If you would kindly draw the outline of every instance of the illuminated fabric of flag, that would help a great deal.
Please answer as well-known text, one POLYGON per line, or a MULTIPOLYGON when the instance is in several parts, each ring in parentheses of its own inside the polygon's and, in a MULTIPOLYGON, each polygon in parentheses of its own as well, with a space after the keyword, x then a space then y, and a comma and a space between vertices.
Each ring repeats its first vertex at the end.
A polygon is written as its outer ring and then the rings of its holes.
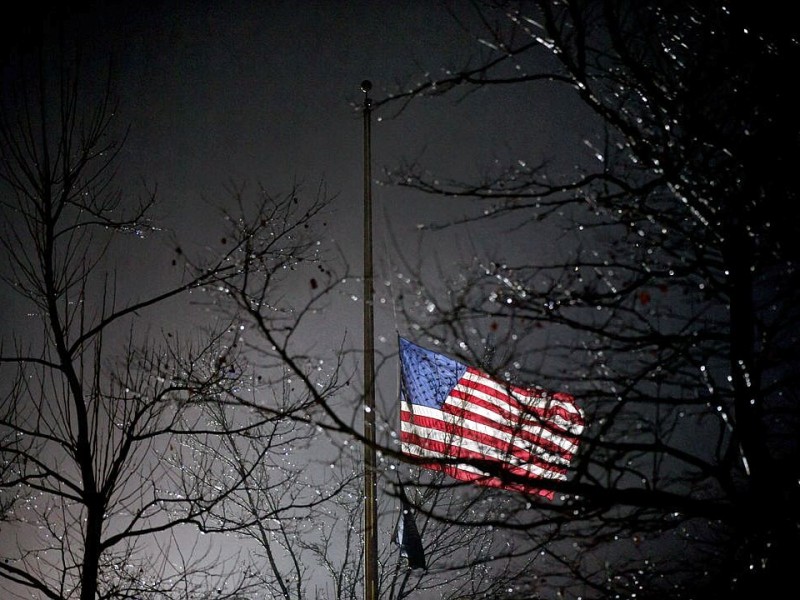
POLYGON ((535 494, 551 499, 555 492, 538 488, 543 479, 565 480, 584 425, 583 414, 569 394, 547 392, 541 389, 512 386, 493 379, 486 373, 400 338, 401 382, 400 438, 403 453, 421 460, 422 466, 444 472, 456 479, 483 485, 535 494))

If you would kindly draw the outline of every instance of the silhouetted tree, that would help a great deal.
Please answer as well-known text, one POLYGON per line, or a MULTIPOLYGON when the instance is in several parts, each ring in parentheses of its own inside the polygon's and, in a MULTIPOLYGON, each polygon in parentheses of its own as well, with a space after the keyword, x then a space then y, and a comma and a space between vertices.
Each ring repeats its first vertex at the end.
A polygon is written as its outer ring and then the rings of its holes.
MULTIPOLYGON (((264 378, 258 386, 280 391, 295 400, 285 416, 296 423, 275 449, 285 448, 287 453, 306 456, 289 468, 273 462, 280 452, 262 456, 263 434, 236 435, 218 455, 218 462, 231 465, 234 472, 250 473, 246 485, 211 512, 222 530, 233 531, 249 544, 252 568, 270 574, 261 586, 274 596, 290 599, 315 598, 354 600, 363 596, 363 468, 360 443, 364 443, 360 419, 363 394, 352 374, 358 374, 362 352, 348 348, 344 334, 337 345, 332 344, 339 332, 334 329, 321 336, 318 329, 336 313, 336 291, 346 277, 329 271, 330 265, 342 261, 327 261, 321 253, 290 264, 309 284, 280 299, 268 293, 287 270, 251 261, 241 264, 236 274, 225 278, 223 290, 213 301, 215 309, 246 328, 240 344, 264 378), (313 441, 302 426, 311 425, 319 439, 313 441), (303 297, 309 298, 300 311, 290 309, 303 297), (298 488, 298 481, 312 483, 298 488), (322 321, 310 317, 318 312, 322 321)), ((451 517, 453 523, 442 523, 421 515, 419 524, 427 558, 427 570, 410 570, 394 542, 394 531, 400 512, 395 471, 389 467, 397 455, 396 447, 383 447, 380 463, 385 468, 379 489, 379 533, 380 595, 388 600, 423 598, 432 593, 443 599, 485 598, 500 589, 505 590, 532 562, 530 547, 493 539, 484 527, 463 527, 457 517, 474 513, 476 499, 450 496, 435 486, 420 492, 418 500, 451 517)), ((237 394, 237 405, 268 416, 275 412, 263 394, 237 394)), ((482 506, 483 515, 499 515, 503 506, 482 506)), ((391 431, 395 425, 381 421, 381 431, 391 431)), ((390 362, 379 360, 380 370, 390 362)), ((349 295, 341 300, 353 305, 349 295)), ((226 427, 235 432, 233 422, 226 427)))
MULTIPOLYGON (((291 414, 309 415, 305 396, 287 392, 285 379, 268 379, 277 365, 255 367, 247 358, 242 325, 206 311, 226 289, 243 271, 266 273, 270 283, 262 288, 262 301, 278 306, 294 264, 316 251, 306 232, 326 203, 323 197, 300 203, 295 192, 276 198, 262 192, 253 204, 243 199, 206 254, 178 245, 149 254, 158 231, 150 217, 155 192, 136 203, 116 188, 116 168, 124 132, 118 130, 110 83, 92 91, 71 52, 62 47, 55 66, 46 59, 18 61, 4 73, 0 122, 0 170, 2 218, 2 293, 26 319, 4 318, 0 356, 0 523, 1 535, 0 589, 20 597, 65 598, 235 598, 265 589, 265 580, 282 580, 280 571, 249 568, 251 561, 207 533, 228 532, 248 524, 226 518, 256 485, 261 493, 272 491, 261 475, 266 464, 285 463, 277 485, 289 478, 288 448, 315 433, 302 419, 289 420, 291 414), (242 408, 244 398, 259 397, 259 411, 242 408)), ((252 511, 252 519, 279 519, 307 507, 288 491, 252 511)), ((281 326, 295 328, 301 316, 284 312, 281 326)))
MULTIPOLYGON (((519 494, 499 494, 507 515, 503 519, 460 518, 548 540, 535 593, 573 597, 750 597, 791 586, 793 548, 798 545, 798 326, 800 322, 797 223, 786 211, 799 201, 793 167, 800 157, 799 99, 791 75, 800 57, 797 30, 787 12, 746 4, 545 1, 537 2, 473 2, 471 12, 452 4, 453 15, 474 31, 481 49, 466 67, 451 66, 375 101, 376 110, 400 112, 422 96, 458 95, 464 106, 492 101, 492 92, 535 95, 555 90, 582 103, 587 120, 568 127, 581 128, 591 156, 570 169, 512 147, 508 166, 489 167, 485 174, 450 180, 415 161, 387 174, 391 183, 442 196, 443 200, 476 199, 478 210, 452 226, 506 226, 507 236, 495 252, 468 258, 462 266, 442 265, 436 280, 420 277, 403 295, 407 317, 419 326, 419 340, 438 341, 468 362, 481 362, 489 345, 494 352, 488 366, 499 376, 575 393, 587 415, 587 427, 568 482, 543 482, 561 496, 553 503, 519 494)), ((532 597, 529 589, 507 597, 532 597)))
MULTIPOLYGON (((380 597, 389 600, 440 598, 444 600, 465 600, 503 596, 519 577, 530 570, 536 559, 536 551, 517 540, 495 539, 490 529, 481 526, 465 527, 458 520, 477 511, 484 515, 498 517, 503 508, 486 504, 479 499, 459 497, 450 493, 446 485, 414 489, 413 501, 435 509, 439 514, 451 516, 452 524, 434 519, 423 513, 413 515, 424 547, 425 568, 412 568, 398 550, 396 525, 401 517, 402 505, 399 500, 399 489, 387 482, 386 489, 379 496, 379 531, 380 597)), ((311 528, 313 535, 300 536, 293 546, 292 553, 300 546, 306 553, 303 565, 320 564, 323 568, 313 577, 302 578, 298 583, 305 593, 297 597, 333 600, 356 600, 363 596, 363 480, 352 476, 362 465, 345 454, 337 459, 341 491, 319 507, 313 522, 297 524, 302 528, 311 528)))

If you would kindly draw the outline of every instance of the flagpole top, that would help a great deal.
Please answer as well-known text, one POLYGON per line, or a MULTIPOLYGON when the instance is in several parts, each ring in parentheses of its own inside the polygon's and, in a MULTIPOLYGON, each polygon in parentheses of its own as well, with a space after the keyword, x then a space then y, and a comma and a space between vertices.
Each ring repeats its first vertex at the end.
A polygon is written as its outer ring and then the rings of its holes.
POLYGON ((364 93, 364 112, 365 118, 370 112, 372 103, 370 98, 369 93, 372 88, 372 81, 366 79, 361 82, 361 89, 364 93))

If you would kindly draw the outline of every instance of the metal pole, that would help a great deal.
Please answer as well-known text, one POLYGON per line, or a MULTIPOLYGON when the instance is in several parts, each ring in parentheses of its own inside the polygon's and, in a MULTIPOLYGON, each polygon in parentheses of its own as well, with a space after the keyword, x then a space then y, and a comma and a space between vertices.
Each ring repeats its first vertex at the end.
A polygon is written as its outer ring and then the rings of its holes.
POLYGON ((365 93, 363 111, 364 137, 364 237, 363 267, 364 321, 363 327, 364 339, 364 435, 364 486, 365 501, 364 524, 364 556, 365 560, 364 583, 364 600, 378 600, 377 520, 377 504, 376 500, 377 484, 376 476, 375 419, 373 285, 371 175, 371 100, 368 95, 372 86, 370 81, 366 80, 361 83, 361 89, 365 93))

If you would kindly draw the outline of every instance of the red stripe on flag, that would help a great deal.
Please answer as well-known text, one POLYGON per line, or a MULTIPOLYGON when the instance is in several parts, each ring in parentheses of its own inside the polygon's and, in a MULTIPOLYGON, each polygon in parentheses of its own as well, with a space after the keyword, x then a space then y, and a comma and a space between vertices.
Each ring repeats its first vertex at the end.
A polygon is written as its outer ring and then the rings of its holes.
MULTIPOLYGON (((481 445, 495 450, 504 455, 516 457, 526 464, 533 464, 542 468, 566 474, 566 469, 562 466, 556 465, 548 460, 538 452, 536 447, 525 448, 487 433, 476 431, 467 426, 463 426, 433 417, 414 414, 401 410, 401 420, 410 423, 416 427, 438 430, 449 436, 456 436, 471 440, 481 445)), ((535 444, 542 450, 567 461, 571 460, 572 455, 557 447, 546 447, 541 444, 535 444)), ((475 419, 468 415, 467 420, 481 422, 478 415, 474 415, 475 419)), ((483 420, 488 422, 488 426, 496 430, 495 424, 489 420, 483 420)), ((520 440, 518 437, 512 441, 520 440)), ((404 436, 407 432, 401 432, 404 436)), ((459 416, 466 414, 462 412, 459 416)))
MULTIPOLYGON (((466 373, 472 377, 463 376, 457 384, 478 391, 495 398, 508 405, 510 409, 518 411, 524 415, 532 415, 532 418, 549 421, 557 416, 574 425, 583 426, 584 422, 581 414, 574 403, 574 398, 568 394, 560 393, 549 395, 530 388, 523 388, 509 385, 505 386, 472 367, 468 367, 466 373), (512 394, 532 399, 530 404, 522 402, 512 394), (545 406, 537 406, 543 402, 545 406), (568 405, 572 410, 562 405, 568 405), (502 387, 499 391, 496 386, 502 387)), ((452 393, 463 393, 456 389, 452 393)), ((551 423, 555 427, 559 427, 555 423, 551 423)))
POLYGON ((404 433, 402 437, 406 454, 423 458, 430 458, 426 450, 447 455, 445 457, 434 461, 425 461, 419 464, 425 468, 442 471, 459 480, 466 481, 488 486, 536 494, 552 499, 555 492, 548 490, 543 490, 534 483, 528 484, 522 480, 539 481, 545 478, 534 476, 526 470, 512 466, 505 462, 457 447, 445 445, 414 434, 404 433), (463 467, 467 465, 489 474, 480 474, 463 467), (453 460, 463 460, 461 465, 453 460))
POLYGON ((458 417, 477 422, 514 436, 521 440, 527 441, 540 446, 550 452, 561 453, 571 458, 571 453, 566 452, 561 446, 541 435, 541 430, 546 431, 572 444, 576 444, 577 438, 567 434, 562 429, 542 420, 534 420, 526 419, 517 421, 518 417, 492 404, 474 396, 453 390, 451 396, 459 399, 497 414, 503 420, 499 422, 476 412, 469 410, 468 406, 453 405, 448 398, 442 408, 443 411, 458 417))
MULTIPOLYGON (((467 448, 456 443, 444 442, 410 432, 402 432, 401 441, 418 446, 425 449, 430 450, 470 463, 479 468, 486 461, 496 463, 495 467, 525 478, 541 478, 546 476, 530 472, 522 466, 513 465, 510 461, 487 454, 493 449, 498 450, 502 454, 510 455, 505 448, 499 448, 485 444, 487 452, 481 452, 467 448)), ((522 465, 531 465, 553 474, 553 476, 561 479, 565 478, 567 472, 566 468, 559 467, 528 453, 524 453, 528 456, 519 456, 523 460, 522 465)), ((463 438, 481 442, 472 436, 459 432, 463 438)))
POLYGON ((546 490, 516 482, 509 482, 496 477, 489 477, 483 476, 467 471, 463 471, 456 466, 432 462, 423 462, 418 464, 424 468, 441 471, 453 478, 458 480, 485 486, 538 495, 550 500, 554 498, 555 493, 550 490, 546 490))

